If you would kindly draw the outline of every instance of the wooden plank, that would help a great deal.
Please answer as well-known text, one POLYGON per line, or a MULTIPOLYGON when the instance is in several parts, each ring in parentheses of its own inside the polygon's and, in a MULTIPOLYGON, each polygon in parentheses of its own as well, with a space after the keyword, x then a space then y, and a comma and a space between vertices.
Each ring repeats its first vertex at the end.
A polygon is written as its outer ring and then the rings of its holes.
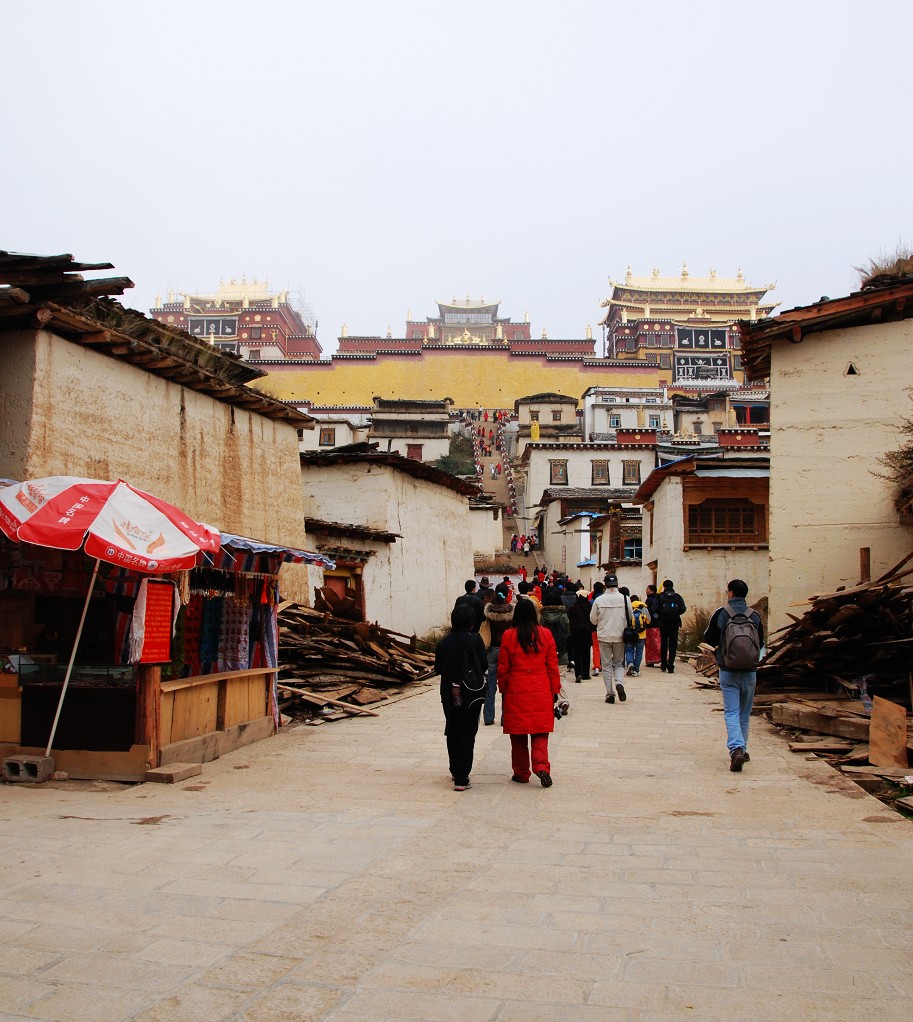
POLYGON ((376 717, 380 715, 375 712, 353 704, 318 696, 314 693, 309 692, 305 690, 285 685, 280 683, 279 688, 313 700, 320 699, 320 705, 327 704, 338 706, 354 713, 360 713, 376 717))
POLYGON ((856 741, 868 741, 869 723, 867 719, 861 718, 837 716, 817 711, 798 703, 774 704, 772 708, 772 719, 773 723, 828 735, 850 738, 856 741))
POLYGON ((879 696, 874 696, 869 741, 869 760, 874 766, 908 768, 907 737, 907 721, 905 708, 879 696))
POLYGON ((848 753, 852 752, 854 748, 852 744, 838 739, 833 740, 797 742, 789 742, 788 746, 791 751, 796 752, 831 753, 848 753))

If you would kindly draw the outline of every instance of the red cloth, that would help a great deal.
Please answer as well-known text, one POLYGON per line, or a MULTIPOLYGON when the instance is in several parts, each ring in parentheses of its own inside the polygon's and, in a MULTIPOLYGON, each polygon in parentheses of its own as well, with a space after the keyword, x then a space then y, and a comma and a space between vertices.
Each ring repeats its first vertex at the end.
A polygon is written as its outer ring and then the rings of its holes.
POLYGON ((553 731, 555 722, 554 711, 554 697, 560 692, 561 684, 555 641, 547 627, 538 626, 539 650, 524 652, 518 640, 516 628, 509 628, 502 637, 497 668, 497 684, 502 695, 503 729, 504 734, 543 734, 553 731))
POLYGON ((660 646, 660 629, 657 627, 648 627, 646 631, 646 639, 644 659, 644 663, 648 665, 661 663, 660 646))
POLYGON ((592 666, 593 670, 601 670, 601 657, 599 644, 596 631, 592 633, 593 662, 592 666))
POLYGON ((551 769, 548 757, 548 734, 542 734, 524 735, 520 734, 510 734, 512 771, 514 775, 523 780, 528 780, 533 772, 537 773, 543 770, 550 773, 551 769), (532 771, 529 765, 532 761, 532 771), (529 746, 531 746, 531 757, 529 746))

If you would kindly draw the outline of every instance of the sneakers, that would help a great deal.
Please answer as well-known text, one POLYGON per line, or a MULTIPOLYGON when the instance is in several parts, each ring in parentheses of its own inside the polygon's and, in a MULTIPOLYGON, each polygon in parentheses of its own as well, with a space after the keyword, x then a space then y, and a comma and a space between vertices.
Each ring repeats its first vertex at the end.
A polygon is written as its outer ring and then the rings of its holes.
POLYGON ((625 675, 630 676, 633 672, 633 663, 628 663, 625 668, 625 675))
POLYGON ((740 747, 731 750, 730 769, 731 772, 741 772, 746 758, 745 750, 740 747))
POLYGON ((639 677, 640 675, 640 671, 638 670, 633 670, 635 671, 631 671, 630 677, 639 677))
POLYGON ((545 770, 536 771, 536 775, 539 777, 542 787, 545 788, 552 786, 553 782, 549 773, 545 770))
POLYGON ((605 698, 605 703, 615 704, 615 694, 610 692, 605 698))
POLYGON ((463 791, 468 790, 471 786, 471 782, 468 778, 464 781, 458 782, 455 781, 453 789, 455 791, 463 791))
POLYGON ((626 701, 626 697, 627 698, 625 689, 623 685, 616 682, 616 688, 619 700, 622 702, 626 701))

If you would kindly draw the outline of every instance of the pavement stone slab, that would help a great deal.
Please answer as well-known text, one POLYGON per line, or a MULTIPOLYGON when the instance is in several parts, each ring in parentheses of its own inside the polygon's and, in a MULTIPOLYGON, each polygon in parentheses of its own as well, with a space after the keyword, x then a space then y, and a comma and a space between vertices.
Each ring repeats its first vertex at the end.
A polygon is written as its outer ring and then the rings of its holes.
POLYGON ((382 710, 380 718, 354 718, 319 728, 295 727, 206 765, 191 784, 0 786, 0 852, 9 866, 0 872, 0 1021, 85 1019, 91 1022, 270 1022, 274 1020, 548 1022, 715 1022, 910 1022, 913 985, 913 826, 818 760, 790 753, 783 738, 759 717, 752 719, 751 762, 736 776, 729 772, 718 693, 695 687, 685 664, 672 675, 648 675, 629 687, 629 701, 608 707, 600 679, 575 686, 573 710, 550 738, 553 788, 510 784, 510 744, 499 728, 479 728, 472 790, 455 794, 447 774, 440 703, 434 687, 382 710))

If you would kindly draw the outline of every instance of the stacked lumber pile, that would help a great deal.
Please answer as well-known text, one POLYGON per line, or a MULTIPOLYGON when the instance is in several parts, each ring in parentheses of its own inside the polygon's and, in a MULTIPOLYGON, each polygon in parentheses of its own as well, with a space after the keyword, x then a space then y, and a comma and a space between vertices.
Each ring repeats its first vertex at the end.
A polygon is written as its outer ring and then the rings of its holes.
POLYGON ((811 608, 800 617, 790 616, 793 623, 775 633, 768 645, 768 653, 758 670, 758 688, 763 691, 776 688, 827 690, 868 697, 876 692, 905 700, 909 699, 911 659, 913 652, 913 589, 903 583, 913 570, 905 567, 913 558, 912 553, 879 579, 810 598, 811 608))
POLYGON ((307 709, 316 716, 315 723, 356 714, 378 715, 364 707, 424 691, 429 685, 418 684, 434 673, 434 655, 418 649, 416 639, 371 623, 337 617, 327 610, 321 611, 287 602, 279 607, 280 709, 307 709))

